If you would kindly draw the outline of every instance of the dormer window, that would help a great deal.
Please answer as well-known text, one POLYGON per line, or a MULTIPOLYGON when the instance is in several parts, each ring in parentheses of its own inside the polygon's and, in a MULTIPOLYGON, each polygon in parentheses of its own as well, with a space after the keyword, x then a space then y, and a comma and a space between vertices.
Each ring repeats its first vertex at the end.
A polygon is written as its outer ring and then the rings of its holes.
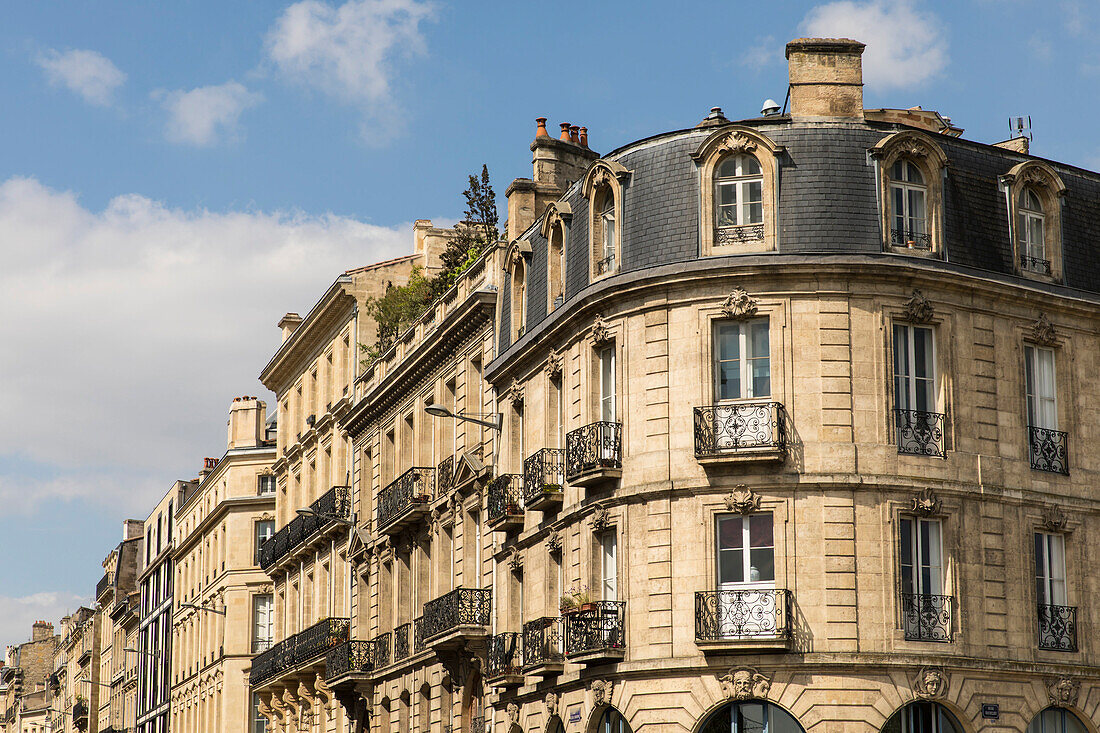
POLYGON ((1061 227, 1061 215, 1062 201, 1066 188, 1057 172, 1047 164, 1040 161, 1030 160, 1015 166, 1000 178, 1001 189, 1006 195, 1010 234, 1015 251, 1014 256, 1018 273, 1026 277, 1057 282, 1062 278, 1061 227))
POLYGON ((600 220, 601 230, 600 234, 601 248, 598 252, 599 256, 596 265, 596 275, 602 275, 616 270, 616 226, 614 197, 608 189, 603 196, 603 202, 600 213, 600 220))
POLYGON ((927 190, 924 177, 918 167, 911 160, 901 159, 893 164, 890 174, 890 189, 892 210, 891 237, 891 244, 908 248, 931 249, 931 237, 927 224, 927 190))
POLYGON ((582 183, 584 194, 589 202, 589 247, 590 279, 595 280, 622 270, 623 181, 631 173, 616 161, 598 160, 589 169, 582 183))
POLYGON ((884 250, 913 256, 942 257, 944 252, 944 222, 943 201, 944 175, 948 162, 946 155, 932 136, 916 130, 907 130, 887 135, 869 151, 875 165, 879 188, 878 199, 881 203, 880 222, 884 250))
POLYGON ((571 207, 566 202, 556 201, 549 204, 544 214, 541 233, 547 241, 547 313, 553 312, 564 303, 565 291, 566 254, 565 247, 567 224, 572 218, 571 207))
POLYGON ((507 312, 510 318, 510 339, 512 344, 524 335, 527 316, 527 263, 526 258, 530 256, 532 250, 530 242, 522 238, 513 242, 509 248, 506 260, 506 266, 510 275, 509 284, 509 292, 510 298, 507 312))
POLYGON ((1045 217, 1040 199, 1034 189, 1029 186, 1022 192, 1017 219, 1017 235, 1022 269, 1050 275, 1050 261, 1046 254, 1045 239, 1045 217))
POLYGON ((718 167, 715 173, 717 226, 721 229, 746 225, 760 224, 763 220, 763 211, 762 198, 763 178, 760 165, 754 156, 747 155, 738 155, 725 158, 718 167))

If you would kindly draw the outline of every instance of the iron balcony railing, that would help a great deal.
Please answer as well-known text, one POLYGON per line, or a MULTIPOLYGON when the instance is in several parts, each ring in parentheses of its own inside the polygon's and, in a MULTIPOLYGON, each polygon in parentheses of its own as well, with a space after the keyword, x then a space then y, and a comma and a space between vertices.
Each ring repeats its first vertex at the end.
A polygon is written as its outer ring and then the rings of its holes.
POLYGON ((449 456, 441 461, 438 465, 436 471, 436 499, 448 492, 454 487, 455 469, 455 460, 454 456, 449 456))
POLYGON ((952 641, 952 608, 953 600, 951 596, 907 593, 901 594, 903 624, 905 639, 915 641, 948 642, 952 641))
POLYGON ((425 638, 423 634, 423 617, 419 617, 413 620, 413 653, 419 653, 425 649, 425 638))
POLYGON ((489 626, 491 622, 492 598, 492 589, 466 588, 461 587, 424 604, 422 628, 423 640, 428 641, 463 626, 489 626))
POLYGON ((790 637, 791 626, 790 621, 791 606, 790 591, 783 589, 742 589, 734 590, 699 591, 695 594, 695 611, 696 639, 700 641, 711 641, 761 638, 766 639, 785 639, 790 637))
POLYGON ((602 469, 622 469, 621 423, 615 422, 599 421, 569 432, 566 437, 566 478, 572 480, 592 471, 602 469))
POLYGON ((372 646, 371 650, 373 667, 376 670, 390 665, 392 636, 390 632, 386 632, 377 636, 370 642, 372 646))
POLYGON ((326 663, 325 680, 331 680, 350 673, 369 673, 374 669, 373 641, 351 640, 333 648, 326 654, 326 663))
POLYGON ((562 624, 563 620, 559 617, 543 617, 525 623, 523 627, 523 643, 524 665, 529 668, 531 667, 562 663, 564 659, 562 624))
POLYGON ((393 634, 393 659, 395 663, 410 657, 410 635, 411 623, 405 623, 395 628, 393 634))
POLYGON ((470 724, 469 733, 487 733, 488 730, 486 717, 482 716, 474 716, 470 718, 470 724))
POLYGON ((596 262, 595 266, 596 274, 601 275, 615 271, 616 258, 614 254, 611 254, 596 262))
POLYGON ((514 632, 505 632, 491 636, 488 641, 488 679, 497 679, 507 676, 522 675, 521 668, 522 656, 520 650, 521 634, 514 632))
POLYGON ((351 513, 351 504, 350 489, 345 486, 335 486, 312 503, 309 507, 313 513, 297 516, 262 544, 259 553, 259 565, 265 570, 284 558, 298 547, 311 539, 327 525, 329 520, 317 515, 333 516, 347 519, 351 513))
POLYGON ((715 245, 721 246, 760 241, 764 239, 764 228, 763 224, 748 224, 750 225, 730 226, 726 226, 718 227, 715 232, 715 245))
POLYGON ((620 650, 625 649, 625 632, 624 617, 625 601, 599 601, 594 604, 596 608, 591 611, 582 611, 573 613, 565 617, 565 653, 567 658, 592 652, 620 650))
POLYGON ((712 457, 744 450, 785 449, 787 441, 785 412, 782 403, 767 401, 751 401, 698 407, 694 408, 695 453, 697 458, 712 457))
POLYGON ((945 415, 941 413, 902 409, 895 409, 895 423, 897 435, 898 450, 899 454, 908 454, 945 457, 944 427, 945 415))
POLYGON ((528 457, 524 462, 524 498, 527 503, 532 503, 547 494, 561 493, 565 484, 564 467, 564 457, 565 451, 559 448, 545 448, 528 457))
POLYGON ((1030 464, 1032 469, 1068 475, 1067 448, 1068 436, 1066 432, 1051 429, 1028 426, 1030 464))
POLYGON ((110 573, 105 573, 103 577, 98 582, 96 588, 96 600, 100 599, 109 588, 111 585, 112 578, 110 573))
POLYGON ((1051 275, 1051 262, 1047 259, 1032 257, 1024 255, 1020 258, 1022 268, 1028 271, 1047 275, 1051 275))
POLYGON ((323 655, 336 646, 348 641, 351 621, 347 618, 327 618, 276 644, 253 658, 250 674, 250 685, 260 684, 284 672, 295 669, 323 655))
POLYGON ((383 530, 405 515, 415 506, 429 504, 433 495, 433 487, 434 469, 427 467, 413 467, 403 473, 388 485, 379 493, 377 509, 377 528, 383 530))
POLYGON ((1038 607, 1038 618, 1039 648, 1045 650, 1076 652, 1078 648, 1077 643, 1077 608, 1069 606, 1041 604, 1038 607))
POLYGON ((927 233, 895 229, 891 229, 891 243, 896 246, 927 250, 931 250, 931 235, 927 233))
POLYGON ((521 486, 522 477, 516 474, 502 474, 491 481, 487 489, 487 522, 492 525, 508 517, 523 517, 523 494, 521 486))

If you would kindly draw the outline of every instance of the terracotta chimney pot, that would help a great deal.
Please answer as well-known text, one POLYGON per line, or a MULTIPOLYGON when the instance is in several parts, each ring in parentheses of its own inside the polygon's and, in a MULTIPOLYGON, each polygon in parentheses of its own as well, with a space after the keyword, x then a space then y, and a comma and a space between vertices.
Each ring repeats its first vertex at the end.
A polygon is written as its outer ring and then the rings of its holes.
POLYGON ((570 141, 571 139, 569 129, 570 131, 570 123, 564 122, 560 124, 561 131, 559 139, 563 141, 570 141))
POLYGON ((574 143, 579 145, 579 126, 575 125, 570 125, 570 142, 574 143))
POLYGON ((582 126, 579 130, 579 144, 584 147, 588 149, 588 141, 587 128, 582 126))
POLYGON ((547 117, 539 117, 535 119, 537 124, 536 138, 543 137, 550 137, 546 128, 547 117))

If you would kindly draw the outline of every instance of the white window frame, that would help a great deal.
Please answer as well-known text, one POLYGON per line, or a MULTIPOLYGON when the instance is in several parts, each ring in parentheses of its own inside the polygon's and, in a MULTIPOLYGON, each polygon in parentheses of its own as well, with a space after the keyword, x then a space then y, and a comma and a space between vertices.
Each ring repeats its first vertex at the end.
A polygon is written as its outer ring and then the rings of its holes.
MULTIPOLYGON (((772 512, 758 512, 753 514, 745 515, 730 513, 716 514, 714 526, 715 570, 716 587, 720 590, 759 589, 772 589, 776 588, 775 573, 775 518, 772 512), (753 580, 751 576, 752 565, 751 554, 750 525, 751 517, 766 515, 772 516, 772 545, 766 546, 772 550, 772 578, 753 580), (740 549, 742 554, 742 581, 721 582, 721 539, 720 524, 731 519, 742 519, 742 533, 740 549)), ((764 545, 754 549, 764 549, 764 545)))
POLYGON ((614 192, 609 188, 605 191, 599 216, 601 223, 601 256, 596 268, 598 275, 605 275, 617 271, 617 235, 618 237, 614 192), (603 270, 600 269, 602 263, 603 270))
POLYGON ((1057 362, 1055 349, 1029 344, 1025 344, 1025 389, 1027 404, 1027 418, 1029 427, 1058 431, 1057 376, 1057 362), (1040 383, 1044 366, 1049 366, 1049 389, 1048 393, 1041 392, 1045 386, 1040 383), (1048 361, 1048 365, 1042 364, 1044 360, 1048 361))
POLYGON ((1035 560, 1037 603, 1041 605, 1068 606, 1065 546, 1065 535, 1058 533, 1035 531, 1035 560))
POLYGON ((617 358, 615 344, 611 343, 599 349, 597 353, 599 388, 599 411, 600 421, 607 422, 617 422, 617 358))
POLYGON ((265 643, 269 645, 273 642, 274 626, 274 599, 271 593, 253 594, 252 599, 252 640, 252 650, 258 650, 258 644, 265 643), (261 608, 266 603, 266 609, 262 609, 267 618, 261 618, 261 608), (261 633, 262 628, 267 633, 261 633))
POLYGON ((254 542, 255 541, 254 555, 258 556, 259 551, 263 544, 274 535, 274 520, 257 520, 255 523, 254 542), (266 527, 269 531, 265 533, 261 529, 266 527))
POLYGON ((1021 191, 1018 209, 1018 234, 1020 253, 1023 257, 1030 258, 1023 263, 1024 269, 1045 273, 1045 270, 1038 270, 1031 264, 1030 260, 1041 260, 1049 262, 1046 250, 1045 234, 1046 218, 1039 196, 1030 187, 1026 187, 1021 191), (1029 199, 1034 199, 1036 207, 1031 207, 1029 199))
POLYGON ((946 595, 946 563, 943 551, 943 525, 939 519, 913 516, 901 516, 899 524, 899 582, 903 593, 910 593, 922 596, 937 595, 946 595), (903 545, 905 541, 902 532, 906 523, 910 524, 909 550, 911 561, 911 587, 906 588, 904 578, 904 556, 903 545), (935 527, 934 538, 930 535, 926 543, 921 530, 923 526, 935 527), (927 582, 923 576, 925 566, 929 569, 927 582), (923 562, 927 554, 927 565, 923 562))
POLYGON ((601 601, 618 601, 618 548, 617 533, 615 529, 609 529, 599 535, 601 566, 601 601))
POLYGON ((895 408, 902 410, 915 410, 938 413, 939 409, 937 357, 935 332, 932 327, 895 323, 893 327, 893 360, 895 408), (925 353, 929 363, 924 366, 930 371, 926 376, 918 376, 915 358, 918 334, 925 334, 927 338, 925 353), (923 409, 918 406, 918 385, 922 381, 928 385, 929 402, 923 409), (906 373, 899 373, 899 366, 904 366, 906 373))
POLYGON ((928 217, 929 185, 924 179, 925 175, 921 168, 911 160, 900 158, 890 168, 888 177, 891 213, 891 229, 896 230, 900 241, 891 236, 891 241, 894 245, 903 246, 909 241, 912 234, 930 238, 928 246, 920 245, 920 249, 931 249, 931 243, 928 217), (903 173, 914 170, 921 179, 921 183, 899 179, 895 174, 895 166, 902 166, 903 173), (921 205, 915 205, 912 200, 913 194, 919 194, 921 205), (914 208, 919 209, 919 214, 914 212, 914 208), (899 211, 899 193, 901 206, 899 211), (919 227, 913 226, 919 222, 919 227))
POLYGON ((771 338, 770 329, 770 321, 767 317, 743 321, 715 320, 712 330, 712 367, 714 403, 723 403, 741 400, 764 399, 771 396, 771 379, 772 375, 770 359, 771 338), (738 338, 739 386, 740 396, 729 398, 721 397, 721 366, 724 361, 734 361, 721 359, 721 347, 720 334, 722 329, 732 326, 738 328, 738 338), (754 389, 752 370, 754 362, 764 360, 767 365, 769 388, 767 394, 756 395, 754 389), (753 353, 751 333, 752 326, 763 325, 768 337, 768 354, 761 356, 753 353))
POLYGON ((714 225, 716 230, 753 225, 762 225, 764 221, 763 210, 764 206, 763 197, 764 182, 763 169, 758 159, 748 154, 740 154, 722 159, 716 165, 714 171, 714 225), (732 205, 734 213, 734 223, 722 223, 721 213, 723 208, 721 192, 725 188, 732 188, 736 199, 732 205), (719 172, 729 159, 735 161, 736 173, 732 176, 720 176, 719 172), (747 193, 754 182, 759 186, 759 198, 753 200, 747 193), (750 160, 756 164, 757 171, 753 173, 744 173, 745 163, 750 160), (759 205, 759 217, 754 219, 750 213, 752 204, 759 205))

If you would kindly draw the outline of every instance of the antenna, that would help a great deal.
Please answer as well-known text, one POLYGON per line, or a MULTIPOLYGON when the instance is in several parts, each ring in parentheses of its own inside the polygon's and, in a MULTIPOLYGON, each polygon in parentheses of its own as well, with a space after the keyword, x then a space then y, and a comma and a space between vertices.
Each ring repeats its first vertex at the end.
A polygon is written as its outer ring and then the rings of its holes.
POLYGON ((1032 127, 1030 115, 1023 117, 1010 117, 1008 121, 1010 132, 1013 137, 1025 137, 1031 141, 1033 138, 1032 127))

